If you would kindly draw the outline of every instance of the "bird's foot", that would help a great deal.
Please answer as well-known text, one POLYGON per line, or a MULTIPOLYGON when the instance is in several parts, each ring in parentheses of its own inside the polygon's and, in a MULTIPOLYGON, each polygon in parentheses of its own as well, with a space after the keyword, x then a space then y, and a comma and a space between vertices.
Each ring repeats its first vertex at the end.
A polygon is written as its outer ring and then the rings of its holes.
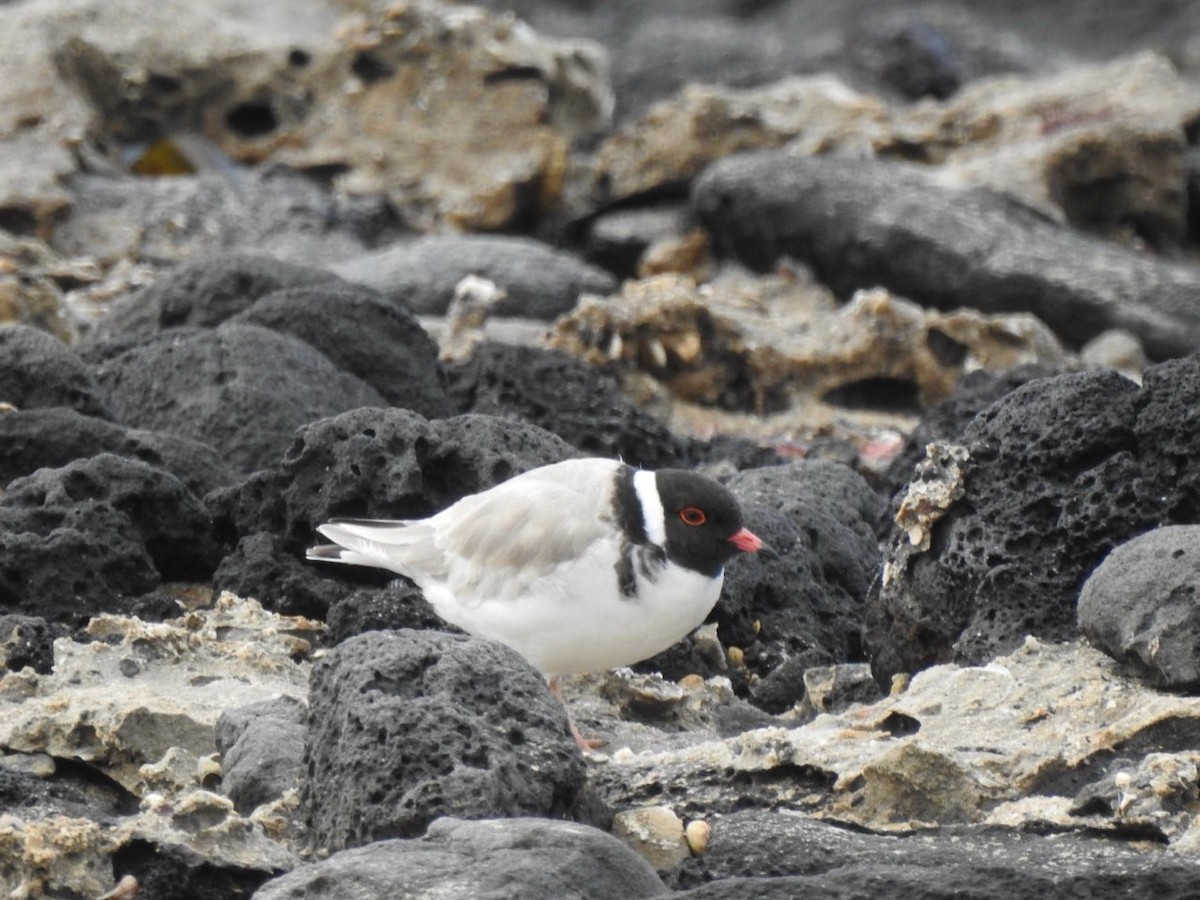
POLYGON ((567 716, 570 731, 578 747, 585 753, 589 753, 604 746, 608 742, 599 738, 585 738, 579 730, 574 721, 567 706, 565 699, 562 695, 558 677, 556 676, 548 679, 548 685, 552 693, 562 704, 567 716))
POLYGON ((570 727, 571 733, 578 747, 587 754, 606 745, 608 742, 600 738, 585 738, 568 714, 568 719, 570 727))

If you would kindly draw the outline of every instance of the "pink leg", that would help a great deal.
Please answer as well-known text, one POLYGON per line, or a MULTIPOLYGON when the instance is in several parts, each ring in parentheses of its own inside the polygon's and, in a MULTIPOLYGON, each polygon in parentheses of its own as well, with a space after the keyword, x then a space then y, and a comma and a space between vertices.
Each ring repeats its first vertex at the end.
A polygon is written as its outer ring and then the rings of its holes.
POLYGON ((565 700, 562 695, 558 675, 548 679, 548 685, 552 693, 562 704, 567 713, 570 731, 580 749, 586 753, 601 747, 607 742, 602 739, 596 738, 584 738, 574 722, 565 700))

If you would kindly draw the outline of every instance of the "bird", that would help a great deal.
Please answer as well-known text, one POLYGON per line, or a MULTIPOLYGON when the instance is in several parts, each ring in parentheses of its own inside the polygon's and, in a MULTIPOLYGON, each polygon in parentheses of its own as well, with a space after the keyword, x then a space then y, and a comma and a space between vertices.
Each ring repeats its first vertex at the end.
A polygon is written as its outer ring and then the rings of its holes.
POLYGON ((726 487, 693 471, 667 468, 650 471, 605 458, 576 458, 528 470, 479 493, 468 495, 428 518, 403 520, 335 518, 315 527, 330 542, 307 549, 308 560, 382 568, 413 580, 440 618, 473 636, 497 641, 514 649, 540 671, 566 710, 571 733, 580 748, 588 752, 604 742, 582 737, 561 694, 560 679, 563 675, 603 671, 641 661, 671 646, 702 624, 719 599, 726 562, 741 552, 777 559, 779 554, 745 526, 737 499, 726 487))

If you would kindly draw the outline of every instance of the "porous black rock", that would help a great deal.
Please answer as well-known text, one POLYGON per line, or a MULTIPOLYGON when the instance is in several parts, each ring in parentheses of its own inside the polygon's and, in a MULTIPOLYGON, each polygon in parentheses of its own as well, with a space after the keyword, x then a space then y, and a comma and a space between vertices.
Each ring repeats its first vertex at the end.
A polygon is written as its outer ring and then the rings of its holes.
POLYGON ((977 664, 1016 647, 1027 633, 1054 642, 1077 637, 1076 602, 1082 582, 1112 548, 1139 533, 1162 524, 1200 522, 1200 462, 1193 450, 1200 437, 1200 354, 1156 366, 1146 371, 1142 388, 1113 372, 1091 372, 1039 379, 1018 388, 984 410, 964 429, 961 496, 942 514, 928 520, 929 550, 912 544, 909 534, 893 528, 883 578, 869 600, 866 636, 876 677, 885 686, 896 672, 911 672, 946 659, 977 664))
POLYGON ((290 288, 264 296, 233 319, 237 322, 253 324, 296 337, 318 350, 343 371, 357 377, 377 390, 388 404, 417 412, 429 418, 446 417, 457 412, 447 396, 436 344, 406 307, 389 302, 370 288, 337 282, 318 286, 290 288))
POLYGON ((984 189, 945 186, 923 167, 894 161, 794 155, 774 151, 731 156, 711 166, 694 184, 692 203, 718 248, 758 269, 769 270, 780 258, 793 258, 811 265, 819 279, 846 298, 859 289, 881 286, 926 306, 952 310, 966 302, 983 313, 1031 312, 1041 318, 1068 346, 1079 347, 1106 330, 1125 329, 1138 337, 1151 357, 1162 360, 1200 350, 1200 275, 1195 268, 1167 263, 1073 231, 997 193, 984 189))
POLYGON ((666 426, 634 405, 620 390, 614 379, 585 363, 560 351, 487 342, 479 346, 470 358, 449 368, 451 391, 463 411, 521 419, 555 433, 588 455, 622 459, 630 464, 650 468, 678 466, 688 461, 691 443, 672 434, 666 426))
MULTIPOLYGON (((963 431, 979 412, 1020 386, 1038 377, 1049 377, 1060 373, 1040 364, 1029 364, 997 372, 982 369, 963 375, 947 399, 924 412, 917 426, 909 435, 881 478, 878 489, 883 496, 891 497, 913 479, 915 467, 926 457, 926 447, 932 442, 953 442, 959 439, 963 431)), ((890 517, 880 523, 885 534, 890 522, 890 517)))
POLYGON ((164 900, 178 898, 190 900, 223 900, 250 896, 267 880, 279 872, 269 864, 246 858, 239 860, 242 864, 222 861, 220 857, 204 855, 182 843, 149 840, 136 837, 124 842, 112 852, 112 869, 118 879, 128 875, 136 879, 138 900, 164 900))
POLYGON ((56 636, 55 631, 45 619, 39 616, 15 614, 2 614, 0 618, 0 671, 15 672, 27 667, 41 674, 47 674, 53 669, 53 641, 56 636))
POLYGON ((159 277, 147 287, 126 296, 112 304, 89 337, 89 342, 106 339, 119 335, 144 335, 179 326, 215 326, 249 307, 260 298, 277 291, 289 288, 308 288, 324 285, 335 287, 343 283, 336 276, 323 269, 285 262, 265 256, 230 254, 192 260, 159 277))
MULTIPOLYGON (((403 409, 363 408, 316 421, 298 430, 286 452, 272 469, 246 479, 242 485, 210 494, 207 498, 223 535, 245 535, 266 530, 280 536, 294 553, 313 543, 315 526, 333 517, 425 518, 463 497, 486 489, 524 471, 579 455, 567 442, 535 426, 519 421, 480 415, 466 415, 433 421, 403 409)), ((355 567, 338 567, 338 578, 346 578, 355 567)))
MULTIPOLYGON (((866 596, 879 570, 880 554, 873 532, 882 502, 857 472, 836 463, 808 460, 737 473, 726 484, 742 504, 746 525, 782 555, 778 562, 741 554, 727 565, 722 597, 708 619, 718 624, 718 636, 724 646, 741 648, 748 671, 761 679, 748 699, 770 712, 782 712, 804 697, 803 668, 865 659, 860 634, 866 596), (795 657, 802 657, 803 667, 787 664, 795 657)), ((637 666, 677 678, 696 670, 705 675, 727 674, 698 664, 693 654, 680 658, 687 646, 682 644, 637 666)))
POLYGON ((356 567, 354 571, 344 573, 341 579, 331 577, 332 567, 317 567, 303 559, 303 554, 275 534, 261 530, 241 537, 231 551, 225 554, 212 577, 213 593, 228 591, 240 597, 256 599, 264 608, 285 615, 299 615, 323 620, 332 605, 346 594, 346 580, 361 579, 371 584, 379 584, 389 577, 385 572, 356 567))
POLYGON ((1077 620, 1081 633, 1097 647, 1161 688, 1194 692, 1200 689, 1200 525, 1175 525, 1155 529, 1117 546, 1085 581, 1078 601, 1077 620))
POLYGON ((316 896, 357 897, 421 897, 450 896, 483 900, 636 900, 664 895, 664 885, 647 862, 615 837, 601 830, 581 824, 526 817, 499 820, 471 821, 448 817, 435 821, 421 839, 380 841, 361 848, 348 849, 271 881, 254 896, 260 900, 299 900, 316 896))
POLYGON ((880 884, 906 897, 931 898, 967 897, 972 898, 1022 897, 1123 898, 1149 884, 1162 896, 1187 896, 1200 867, 1185 855, 1133 849, 1107 838, 1063 834, 1050 841, 1043 835, 996 827, 947 826, 905 835, 870 834, 787 812, 744 811, 716 818, 705 855, 687 860, 663 876, 667 885, 683 889, 671 897, 713 900, 732 897, 861 900, 878 897, 880 884))
POLYGON ((207 580, 219 559, 207 508, 172 474, 143 463, 107 453, 58 468, 46 468, 11 483, 0 501, 0 604, 12 611, 40 615, 52 622, 76 624, 99 612, 119 610, 130 599, 155 589, 162 580, 207 580))
POLYGON ((206 443, 219 450, 232 467, 245 474, 272 465, 289 444, 296 427, 339 412, 365 406, 386 406, 386 402, 370 385, 342 371, 319 352, 301 340, 254 325, 227 323, 214 329, 156 333, 104 360, 96 369, 99 381, 108 393, 116 420, 130 426, 162 431, 206 443))
MULTIPOLYGON (((419 588, 405 579, 393 579, 384 587, 362 587, 350 593, 344 593, 330 607, 326 618, 327 630, 324 637, 326 644, 335 645, 356 635, 371 631, 395 630, 403 628, 457 631, 458 629, 440 619, 419 588)), ((380 573, 386 578, 391 573, 380 573)))
POLYGON ((82 414, 70 408, 55 407, 19 411, 0 415, 0 486, 43 467, 55 467, 102 453, 109 453, 143 462, 172 473, 197 497, 238 480, 215 449, 204 443, 170 434, 133 428, 82 414))
POLYGON ((469 274, 492 281, 508 295, 492 311, 497 316, 516 316, 549 320, 572 309, 582 293, 606 295, 616 291, 617 281, 606 272, 535 240, 520 237, 469 235, 431 235, 335 264, 330 268, 346 280, 372 287, 394 302, 402 303, 418 314, 437 315, 446 313, 457 284, 469 274))
POLYGON ((0 402, 10 404, 21 410, 55 407, 68 407, 86 415, 109 417, 110 413, 103 392, 90 369, 72 348, 44 331, 21 325, 0 327, 0 402))
POLYGON ((391 837, 420 835, 434 819, 448 815, 483 818, 531 815, 562 817, 570 814, 585 783, 585 765, 569 734, 565 709, 550 693, 542 676, 514 651, 499 644, 441 632, 402 630, 362 634, 335 647, 313 668, 304 804, 313 847, 337 850, 391 837))
POLYGON ((214 734, 217 746, 222 755, 222 773, 221 792, 232 800, 240 813, 247 816, 260 805, 279 799, 288 789, 299 786, 304 770, 304 748, 308 714, 307 706, 298 699, 284 695, 270 700, 225 710, 218 719, 214 734))

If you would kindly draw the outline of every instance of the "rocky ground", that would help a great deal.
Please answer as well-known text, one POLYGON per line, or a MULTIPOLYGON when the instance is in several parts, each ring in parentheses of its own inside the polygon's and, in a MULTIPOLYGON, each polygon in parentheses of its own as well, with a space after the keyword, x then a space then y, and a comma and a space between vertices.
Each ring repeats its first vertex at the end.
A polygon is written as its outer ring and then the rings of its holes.
POLYGON ((498 0, 477 5, 426 0, 318 0, 190 5, 114 0, 0 1, 0 648, 0 887, 11 897, 873 898, 1198 896, 1200 855, 1200 7, 1186 2, 823 3, 816 0, 498 0), (332 516, 421 517, 524 470, 580 454, 700 469, 726 482, 780 561, 734 560, 711 620, 687 640, 632 669, 575 678, 565 690, 577 721, 608 744, 585 759, 540 676, 510 650, 446 630, 412 586, 363 569, 331 571, 302 560, 316 524, 332 516))

